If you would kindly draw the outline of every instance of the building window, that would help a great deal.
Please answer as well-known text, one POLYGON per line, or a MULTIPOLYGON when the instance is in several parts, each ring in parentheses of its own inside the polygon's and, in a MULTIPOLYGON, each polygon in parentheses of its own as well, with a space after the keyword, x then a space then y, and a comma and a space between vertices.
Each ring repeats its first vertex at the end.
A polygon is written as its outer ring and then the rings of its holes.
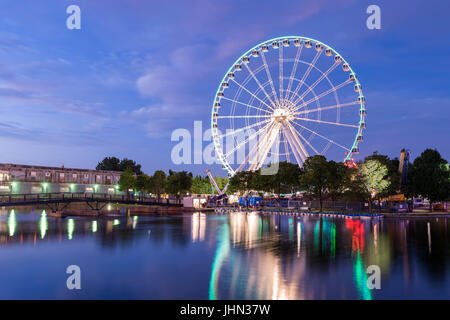
POLYGON ((101 183, 101 175, 96 175, 96 183, 101 183))
POLYGON ((72 174, 72 177, 73 181, 77 181, 77 174, 72 174))
POLYGON ((64 173, 59 173, 59 183, 64 183, 64 173))
POLYGON ((5 181, 9 181, 9 174, 7 173, 0 173, 0 182, 5 181))

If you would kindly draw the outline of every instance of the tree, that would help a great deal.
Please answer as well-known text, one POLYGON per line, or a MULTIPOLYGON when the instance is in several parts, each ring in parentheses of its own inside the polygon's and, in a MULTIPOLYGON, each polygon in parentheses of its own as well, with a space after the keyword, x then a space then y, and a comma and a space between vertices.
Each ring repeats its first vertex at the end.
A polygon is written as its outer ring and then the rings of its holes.
POLYGON ((121 191, 126 191, 127 197, 128 199, 129 197, 129 189, 134 189, 136 186, 136 178, 133 173, 131 169, 132 168, 127 168, 120 176, 118 183, 120 192, 121 191))
POLYGON ((129 168, 137 175, 141 175, 142 173, 141 169, 141 165, 136 163, 134 160, 132 160, 125 158, 121 160, 116 157, 106 157, 96 166, 96 170, 120 171, 124 171, 128 168, 129 168))
POLYGON ((373 160, 377 160, 382 164, 386 166, 387 170, 386 178, 390 183, 388 187, 384 191, 380 192, 379 197, 386 197, 400 193, 400 183, 401 179, 399 171, 399 162, 398 158, 391 159, 385 155, 381 155, 374 151, 373 155, 366 157, 364 161, 373 160))
POLYGON ((299 176, 299 184, 300 188, 304 190, 308 194, 313 196, 319 199, 320 208, 320 212, 322 212, 323 206, 323 198, 328 186, 330 174, 329 166, 327 161, 325 157, 321 155, 315 155, 306 159, 303 165, 304 174, 299 176))
POLYGON ((160 200, 160 196, 166 191, 167 179, 167 177, 165 172, 161 170, 157 170, 153 175, 151 178, 151 192, 157 195, 158 201, 160 200))
POLYGON ((97 170, 117 171, 122 171, 121 168, 120 163, 120 159, 119 159, 115 157, 105 157, 102 161, 97 164, 96 169, 97 170))
POLYGON ((409 170, 411 186, 415 194, 428 198, 430 201, 430 213, 432 210, 432 203, 434 202, 447 200, 450 196, 450 172, 448 169, 448 164, 447 160, 443 159, 437 150, 427 149, 419 156, 415 160, 409 170))
POLYGON ((204 178, 199 175, 197 175, 197 176, 193 178, 192 185, 190 191, 191 193, 196 194, 209 194, 214 193, 213 187, 212 187, 211 183, 207 177, 204 178))
POLYGON ((251 190, 254 184, 255 174, 255 172, 251 171, 240 171, 242 172, 237 172, 230 180, 230 182, 229 187, 232 192, 240 192, 244 194, 245 195, 251 190))
POLYGON ((359 165, 356 175, 354 179, 354 185, 359 191, 359 193, 365 195, 369 203, 369 211, 372 212, 372 201, 375 199, 379 199, 387 193, 391 184, 388 174, 389 171, 387 165, 376 159, 370 159, 359 165))
POLYGON ((152 182, 152 181, 151 177, 145 174, 141 174, 136 177, 136 181, 135 185, 137 190, 140 192, 141 196, 144 196, 145 193, 147 193, 151 192, 152 182))
POLYGON ((136 163, 136 161, 125 158, 121 160, 120 165, 122 171, 126 170, 127 168, 131 168, 132 172, 136 174, 137 175, 141 175, 142 173, 141 169, 141 165, 136 163))
POLYGON ((256 177, 254 181, 254 186, 259 190, 271 191, 277 195, 278 201, 280 201, 280 195, 283 193, 292 193, 294 188, 299 186, 299 176, 301 175, 302 171, 298 165, 293 163, 285 162, 281 162, 277 164, 272 164, 275 168, 278 164, 278 169, 276 173, 272 175, 261 175, 261 170, 256 171, 256 177))
POLYGON ((328 174, 327 189, 332 201, 336 201, 340 197, 341 197, 346 189, 347 189, 348 183, 351 177, 349 173, 350 173, 349 168, 342 163, 338 163, 334 161, 328 161, 328 174))
POLYGON ((177 195, 178 199, 180 195, 189 191, 192 185, 192 179, 193 181, 192 173, 189 173, 185 171, 178 172, 174 172, 170 170, 169 171, 169 176, 167 180, 167 190, 169 193, 177 195))

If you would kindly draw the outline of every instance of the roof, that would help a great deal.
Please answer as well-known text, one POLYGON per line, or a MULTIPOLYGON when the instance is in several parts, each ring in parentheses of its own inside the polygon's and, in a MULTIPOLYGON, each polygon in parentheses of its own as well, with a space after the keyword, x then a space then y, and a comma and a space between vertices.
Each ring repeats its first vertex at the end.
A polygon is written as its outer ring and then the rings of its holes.
POLYGON ((59 167, 42 166, 32 165, 13 164, 9 163, 0 163, 0 169, 5 169, 22 168, 29 169, 44 170, 48 170, 69 171, 80 171, 84 172, 101 173, 120 174, 123 172, 119 171, 98 170, 88 169, 71 168, 59 167))

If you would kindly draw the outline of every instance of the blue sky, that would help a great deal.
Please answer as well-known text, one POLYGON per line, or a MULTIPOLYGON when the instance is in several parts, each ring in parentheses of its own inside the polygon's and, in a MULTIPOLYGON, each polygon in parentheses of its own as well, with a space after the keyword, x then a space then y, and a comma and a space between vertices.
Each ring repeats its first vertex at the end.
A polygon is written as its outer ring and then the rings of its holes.
MULTIPOLYGON (((145 172, 152 173, 157 169, 187 169, 199 174, 206 165, 173 165, 169 154, 175 143, 170 141, 171 132, 178 127, 193 130, 193 120, 203 120, 205 130, 209 123, 211 105, 219 82, 228 68, 238 56, 259 42, 283 35, 296 35, 312 37, 330 45, 341 53, 351 64, 364 88, 368 115, 364 141, 360 146, 359 160, 375 151, 397 157, 401 148, 409 148, 414 158, 427 147, 437 148, 445 158, 450 159, 450 97, 449 88, 450 54, 450 24, 448 17, 450 6, 446 1, 366 1, 362 0, 260 1, 136 1, 76 1, 19 1, 3 0, 0 16, 0 162, 92 168, 105 156, 129 157, 142 164, 145 172), (371 3, 381 6, 382 30, 366 29, 366 9, 371 3), (67 30, 66 25, 66 7, 72 3, 81 7, 81 30, 67 30)), ((224 174, 219 166, 212 166, 214 174, 224 174)))

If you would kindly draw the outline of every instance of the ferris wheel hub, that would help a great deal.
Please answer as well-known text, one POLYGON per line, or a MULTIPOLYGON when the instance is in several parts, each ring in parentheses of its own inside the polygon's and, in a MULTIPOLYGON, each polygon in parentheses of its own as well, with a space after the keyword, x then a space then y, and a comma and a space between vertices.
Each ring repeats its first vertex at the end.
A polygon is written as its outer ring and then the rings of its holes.
POLYGON ((287 108, 283 107, 279 107, 275 109, 274 110, 271 116, 274 121, 276 121, 280 122, 289 120, 289 119, 292 115, 290 111, 287 108))

